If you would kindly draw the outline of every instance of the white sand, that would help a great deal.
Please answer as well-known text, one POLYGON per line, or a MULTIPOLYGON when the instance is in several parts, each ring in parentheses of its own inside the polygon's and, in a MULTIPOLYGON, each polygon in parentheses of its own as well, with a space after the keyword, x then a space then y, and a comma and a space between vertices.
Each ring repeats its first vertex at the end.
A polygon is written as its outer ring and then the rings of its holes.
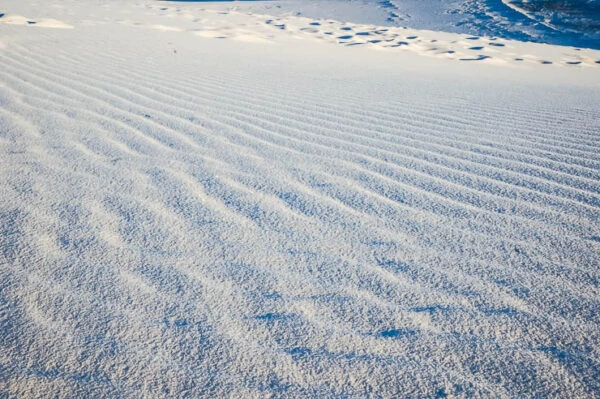
POLYGON ((419 31, 232 11, 232 4, 68 0, 54 3, 7 0, 1 5, 0 32, 0 397, 416 397, 595 397, 600 391, 600 82, 600 52, 419 31))

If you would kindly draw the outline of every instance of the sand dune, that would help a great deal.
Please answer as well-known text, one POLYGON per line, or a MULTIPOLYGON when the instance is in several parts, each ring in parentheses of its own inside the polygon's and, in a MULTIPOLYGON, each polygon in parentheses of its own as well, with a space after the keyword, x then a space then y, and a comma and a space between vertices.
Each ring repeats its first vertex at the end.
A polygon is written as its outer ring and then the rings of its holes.
POLYGON ((229 5, 140 2, 130 5, 81 1, 59 7, 28 8, 22 2, 8 1, 0 29, 0 393, 12 397, 594 397, 600 391, 600 229, 599 52, 461 35, 236 12, 229 5), (10 21, 55 22, 14 24, 10 21))

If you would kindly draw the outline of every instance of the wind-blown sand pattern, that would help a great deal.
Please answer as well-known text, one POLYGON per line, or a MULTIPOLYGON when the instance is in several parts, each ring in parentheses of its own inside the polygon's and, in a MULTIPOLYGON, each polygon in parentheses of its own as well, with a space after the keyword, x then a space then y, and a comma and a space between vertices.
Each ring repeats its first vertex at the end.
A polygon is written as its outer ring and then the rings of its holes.
POLYGON ((0 23, 0 397, 565 397, 594 398, 600 390, 600 119, 599 52, 430 32, 399 30, 286 17, 241 14, 221 5, 177 5, 147 1, 129 6, 107 1, 103 8, 86 2, 35 11, 11 1, 0 20, 53 20, 46 25, 73 29, 38 29, 42 24, 0 23), (482 62, 454 62, 483 55, 482 62))

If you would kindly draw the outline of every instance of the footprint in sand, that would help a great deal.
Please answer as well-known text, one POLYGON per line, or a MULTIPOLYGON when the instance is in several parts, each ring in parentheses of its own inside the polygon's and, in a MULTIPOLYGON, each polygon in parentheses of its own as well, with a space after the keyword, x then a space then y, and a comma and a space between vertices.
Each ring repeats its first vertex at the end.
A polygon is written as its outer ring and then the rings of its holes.
POLYGON ((283 23, 278 24, 274 24, 275 21, 271 19, 269 19, 265 21, 265 24, 270 25, 272 25, 282 30, 284 30, 286 29, 286 25, 283 23))
POLYGON ((463 61, 479 61, 487 59, 492 57, 485 55, 479 55, 475 58, 461 58, 458 60, 463 61))
MULTIPOLYGON (((420 52, 434 53, 444 58, 463 61, 483 61, 490 58, 515 62, 532 61, 536 63, 548 65, 554 63, 540 58, 519 56, 518 53, 505 53, 507 48, 517 46, 498 37, 468 36, 461 36, 457 35, 440 38, 431 37, 427 32, 412 31, 402 27, 398 28, 355 25, 328 20, 320 21, 303 19, 299 21, 285 17, 262 20, 268 25, 297 32, 297 31, 326 38, 330 37, 337 45, 350 46, 355 46, 364 44, 381 47, 420 52), (493 56, 485 55, 489 51, 493 56), (327 29, 320 29, 326 26, 330 27, 327 29)), ((600 65, 600 60, 585 60, 572 54, 566 56, 556 64, 573 66, 588 64, 600 65)))

